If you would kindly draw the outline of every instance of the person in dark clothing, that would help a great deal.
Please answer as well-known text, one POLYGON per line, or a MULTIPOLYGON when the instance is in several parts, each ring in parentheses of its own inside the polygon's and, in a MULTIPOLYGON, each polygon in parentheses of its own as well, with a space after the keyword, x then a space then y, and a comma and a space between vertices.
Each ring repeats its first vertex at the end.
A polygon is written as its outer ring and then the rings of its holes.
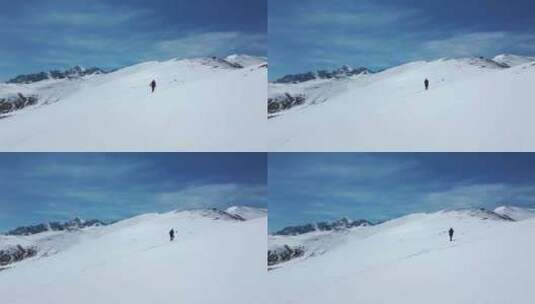
POLYGON ((172 229, 169 231, 170 241, 173 241, 175 236, 175 232, 174 229, 172 229))
POLYGON ((450 228, 448 233, 449 233, 450 242, 452 242, 452 239, 454 232, 453 228, 450 228))
POLYGON ((427 79, 424 80, 425 90, 428 90, 429 84, 429 80, 427 79))
POLYGON ((156 86, 156 81, 154 80, 152 80, 150 84, 150 86, 152 89, 152 94, 155 90, 156 86))

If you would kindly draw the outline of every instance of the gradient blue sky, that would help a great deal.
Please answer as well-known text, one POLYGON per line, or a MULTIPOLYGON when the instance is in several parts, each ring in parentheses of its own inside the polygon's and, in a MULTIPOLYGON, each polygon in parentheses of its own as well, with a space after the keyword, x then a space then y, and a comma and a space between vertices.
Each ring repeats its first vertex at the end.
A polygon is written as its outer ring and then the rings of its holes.
POLYGON ((511 205, 523 207, 535 207, 535 153, 506 153, 502 154, 486 153, 297 153, 271 153, 268 158, 269 204, 269 231, 275 231, 287 226, 336 219, 346 216, 352 219, 385 220, 411 213, 437 211, 443 209, 478 207, 494 208, 501 205, 511 205))
POLYGON ((270 79, 274 79, 286 74, 319 69, 330 69, 345 64, 368 67, 374 69, 385 68, 409 61, 447 57, 476 56, 492 56, 502 53, 513 53, 523 55, 535 55, 535 2, 530 0, 473 0, 455 1, 433 0, 356 0, 352 1, 338 0, 323 1, 319 0, 288 1, 282 0, 270 0, 268 20, 269 42, 270 79))
POLYGON ((142 61, 166 59, 176 57, 221 56, 236 53, 247 53, 255 55, 266 55, 267 48, 266 44, 267 10, 266 0, 154 0, 150 1, 142 0, 36 0, 14 1, 0 0, 0 80, 5 80, 18 74, 54 69, 62 69, 79 64, 86 66, 96 66, 104 68, 114 68, 142 61))
POLYGON ((0 232, 22 225, 51 221, 64 221, 78 216, 88 219, 114 220, 149 212, 160 212, 178 209, 213 207, 225 207, 236 204, 247 205, 267 208, 266 179, 266 153, 260 153, 62 153, 0 153, 0 185, 2 185, 2 194, 0 198, 0 232))

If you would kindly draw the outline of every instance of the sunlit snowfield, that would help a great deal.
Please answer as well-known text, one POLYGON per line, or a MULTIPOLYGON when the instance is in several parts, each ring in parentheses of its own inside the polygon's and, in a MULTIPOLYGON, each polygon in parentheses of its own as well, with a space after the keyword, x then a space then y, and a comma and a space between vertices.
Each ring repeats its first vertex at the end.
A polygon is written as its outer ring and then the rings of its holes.
POLYGON ((38 104, 4 115, 0 121, 0 150, 7 151, 250 151, 265 151, 266 131, 265 107, 267 74, 266 59, 243 55, 224 58, 199 58, 158 62, 147 62, 124 68, 108 74, 94 75, 72 79, 46 80, 30 84, 0 84, 0 98, 21 93, 27 96, 38 95, 38 104), (154 78, 157 82, 156 91, 151 94, 149 84, 154 78))
POLYGON ((535 245, 532 238, 535 233, 535 210, 506 207, 500 207, 493 211, 474 209, 441 212, 429 214, 412 214, 377 225, 323 232, 312 232, 295 236, 270 236, 269 246, 273 251, 284 245, 304 248, 305 254, 288 262, 275 265, 269 273, 269 293, 272 303, 399 303, 403 304, 428 303, 484 303, 488 304, 511 303, 530 303, 535 296, 535 279, 532 274, 535 245), (447 230, 452 226, 455 230, 453 242, 449 241, 447 230))
POLYGON ((40 303, 213 303, 270 303, 265 296, 266 272, 265 261, 267 226, 267 210, 242 207, 232 207, 224 211, 207 209, 159 214, 147 214, 121 221, 111 225, 70 231, 52 231, 26 236, 0 236, 0 250, 16 245, 33 246, 39 250, 37 256, 10 264, 0 272, 0 286, 1 302, 13 304, 40 303), (177 229, 176 240, 169 242, 168 231, 172 228, 177 229))
POLYGON ((304 104, 278 113, 269 120, 269 147, 276 151, 524 151, 535 150, 533 115, 535 111, 532 86, 535 80, 535 58, 509 55, 500 55, 492 59, 476 58, 444 59, 428 62, 421 61, 404 64, 378 73, 358 75, 336 79, 318 79, 295 84, 270 84, 269 96, 273 98, 285 93, 292 95, 303 95, 307 98, 304 104), (424 90, 424 81, 427 77, 430 82, 429 92, 424 90))

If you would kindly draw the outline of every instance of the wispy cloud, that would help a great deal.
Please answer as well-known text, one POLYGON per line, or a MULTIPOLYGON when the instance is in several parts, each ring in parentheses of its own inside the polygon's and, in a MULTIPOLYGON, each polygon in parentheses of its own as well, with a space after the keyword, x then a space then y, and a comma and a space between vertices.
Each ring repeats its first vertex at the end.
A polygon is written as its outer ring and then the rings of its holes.
POLYGON ((535 186, 524 186, 512 185, 504 183, 495 183, 489 184, 482 183, 476 184, 458 185, 444 191, 424 193, 421 198, 421 203, 425 206, 432 209, 454 208, 468 208, 476 206, 493 206, 499 204, 522 204, 528 201, 535 202, 535 186))
POLYGON ((86 180, 93 179, 112 179, 131 176, 131 174, 144 171, 150 165, 146 162, 136 161, 114 162, 104 163, 100 160, 94 159, 84 163, 76 162, 53 162, 43 163, 36 166, 31 170, 24 172, 24 175, 29 178, 37 178, 44 179, 61 177, 71 179, 82 179, 86 180))
POLYGON ((287 225, 325 220, 330 220, 344 216, 374 220, 384 220, 415 212, 433 212, 444 209, 473 208, 482 207, 492 209, 500 205, 512 205, 530 207, 535 206, 535 187, 533 183, 535 176, 532 172, 534 164, 532 155, 510 155, 504 156, 500 154, 481 155, 465 154, 405 154, 331 153, 302 154, 278 154, 269 160, 269 188, 270 230, 281 228, 287 225))
POLYGON ((199 208, 212 206, 223 206, 231 204, 247 204, 251 202, 259 203, 267 201, 266 194, 267 190, 265 186, 251 185, 242 185, 230 183, 224 184, 213 184, 188 186, 181 190, 161 193, 157 195, 157 201, 161 204, 178 207, 182 209, 187 208, 199 208))
POLYGON ((319 26, 332 25, 353 27, 357 31, 367 30, 366 29, 392 25, 401 22, 410 22, 413 18, 421 13, 417 9, 376 5, 369 2, 361 1, 358 7, 349 8, 344 6, 333 6, 318 8, 311 10, 302 10, 296 18, 300 24, 311 26, 319 26))
POLYGON ((300 160, 311 165, 295 170, 293 167, 283 168, 279 171, 273 173, 273 178, 279 181, 283 180, 296 182, 311 181, 328 178, 333 181, 350 181, 352 182, 373 181, 390 177, 394 175, 409 173, 418 166, 418 162, 407 160, 391 159, 383 157, 378 157, 368 154, 358 158, 350 159, 342 157, 329 159, 327 157, 325 161, 317 161, 316 156, 304 157, 300 160))
POLYGON ((460 33, 445 38, 427 41, 422 44, 423 50, 436 57, 443 56, 472 56, 480 54, 496 54, 500 52, 505 51, 513 47, 517 47, 526 52, 535 52, 535 34, 521 34, 512 32, 500 31, 482 32, 460 33))
POLYGON ((158 41, 157 48, 164 56, 176 56, 178 55, 187 57, 194 56, 199 56, 212 55, 224 53, 235 52, 241 49, 247 49, 253 52, 257 52, 265 49, 267 37, 262 34, 253 34, 231 31, 226 32, 217 32, 191 33, 183 37, 175 39, 158 41))
POLYGON ((299 3, 277 1, 270 7, 269 24, 270 42, 269 46, 270 60, 270 78, 275 79, 285 74, 321 69, 330 69, 346 64, 377 69, 387 68, 414 60, 431 60, 443 57, 482 56, 490 57, 502 53, 510 53, 522 55, 531 55, 535 54, 534 20, 528 12, 534 5, 525 0, 523 4, 510 5, 505 3, 485 7, 484 1, 473 1, 469 3, 449 3, 446 10, 439 1, 427 1, 420 3, 409 1, 310 1, 304 0, 299 3), (486 9, 480 10, 483 5, 486 9))
POLYGON ((86 218, 119 219, 143 213, 206 207, 217 207, 221 208, 236 204, 243 204, 266 207, 267 203, 265 179, 265 156, 254 154, 243 154, 242 158, 219 153, 104 153, 100 154, 88 153, 41 153, 33 154, 7 153, 0 156, 2 167, 0 171, 0 183, 4 192, 0 199, 0 214, 7 214, 7 220, 0 221, 0 229, 33 222, 40 222, 52 220, 63 220, 77 216, 86 218))
POLYGON ((239 5, 239 1, 228 0, 228 4, 219 8, 218 14, 207 13, 207 2, 181 4, 188 1, 158 1, 146 2, 141 1, 83 0, 78 1, 56 0, 42 0, 29 5, 21 4, 5 4, 0 12, 0 39, 10 43, 2 46, 2 51, 10 56, 2 56, 6 62, 15 62, 15 64, 3 63, 0 77, 7 78, 20 74, 52 69, 61 69, 80 64, 86 66, 97 66, 110 69, 149 60, 166 60, 172 57, 222 56, 232 53, 249 53, 253 55, 265 55, 267 51, 267 34, 265 30, 265 4, 257 3, 239 5), (249 10, 247 14, 234 14, 241 8, 249 10))
POLYGON ((417 162, 408 161, 404 162, 396 161, 384 161, 379 163, 372 157, 370 157, 356 163, 342 164, 331 163, 321 164, 304 169, 300 174, 307 178, 316 176, 316 177, 344 179, 350 179, 354 181, 364 180, 369 181, 389 177, 395 174, 400 174, 417 166, 417 162))
POLYGON ((99 28, 111 27, 134 21, 145 20, 151 17, 152 11, 148 9, 130 8, 120 8, 104 3, 95 3, 90 4, 83 12, 76 8, 62 7, 60 5, 59 9, 42 12, 35 11, 34 17, 25 21, 31 24, 43 26, 67 26, 99 28))

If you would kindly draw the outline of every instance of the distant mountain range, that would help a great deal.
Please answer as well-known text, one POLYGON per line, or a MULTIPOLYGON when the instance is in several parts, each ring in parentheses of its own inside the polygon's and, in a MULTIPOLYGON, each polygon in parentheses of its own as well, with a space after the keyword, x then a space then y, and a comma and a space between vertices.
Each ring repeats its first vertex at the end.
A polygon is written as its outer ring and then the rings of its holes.
POLYGON ((354 68, 348 65, 344 65, 337 69, 329 71, 327 70, 319 70, 314 72, 310 72, 286 75, 274 81, 274 83, 298 83, 316 79, 333 79, 349 77, 356 75, 373 73, 374 72, 364 67, 354 68))
POLYGON ((369 221, 364 219, 354 220, 350 220, 346 218, 343 218, 333 222, 319 222, 315 224, 309 224, 294 226, 290 226, 283 229, 272 234, 275 235, 297 235, 311 232, 316 231, 325 231, 340 230, 363 226, 369 226, 374 224, 369 221))
POLYGON ((85 76, 99 74, 103 74, 108 73, 104 70, 96 67, 86 69, 78 65, 63 71, 55 70, 30 74, 25 74, 17 76, 14 78, 7 81, 7 83, 18 84, 27 84, 49 79, 68 79, 77 78, 85 76))
POLYGON ((47 231, 59 231, 80 229, 88 227, 97 226, 102 226, 107 224, 97 219, 88 220, 86 221, 79 218, 74 219, 63 223, 57 222, 43 223, 35 225, 23 226, 19 227, 7 232, 6 235, 30 235, 39 233, 47 231))

